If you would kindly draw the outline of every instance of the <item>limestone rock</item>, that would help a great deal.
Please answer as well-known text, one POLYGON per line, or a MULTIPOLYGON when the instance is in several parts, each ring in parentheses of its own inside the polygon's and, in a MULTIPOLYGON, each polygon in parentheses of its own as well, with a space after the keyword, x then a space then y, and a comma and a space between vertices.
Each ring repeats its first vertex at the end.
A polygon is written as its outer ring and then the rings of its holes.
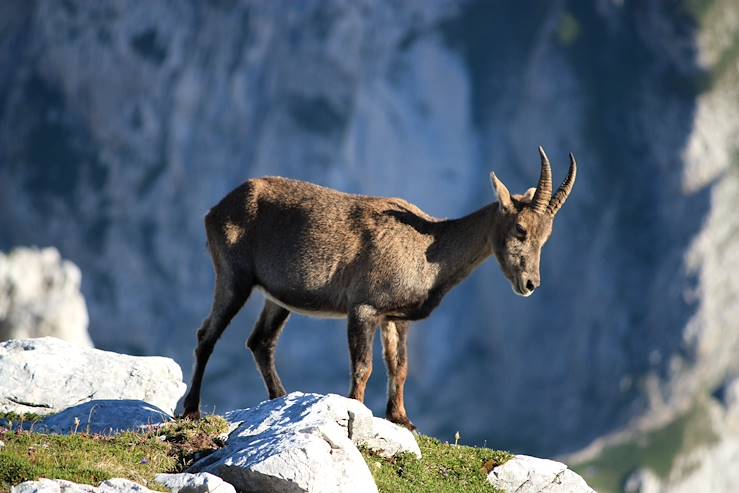
POLYGON ((233 428, 225 447, 194 464, 189 472, 209 472, 219 475, 241 491, 280 492, 373 492, 377 491, 372 476, 355 444, 364 445, 377 450, 379 454, 387 457, 399 452, 408 452, 420 457, 420 451, 410 432, 373 416, 364 405, 355 400, 331 394, 323 395, 294 392, 282 398, 264 402, 253 408, 227 413, 225 417, 232 424, 233 428))
POLYGON ((160 484, 169 489, 173 493, 235 493, 234 487, 220 478, 208 473, 199 473, 195 474, 185 473, 179 474, 160 474, 156 476, 155 480, 160 484))
POLYGON ((361 434, 359 441, 355 440, 356 443, 376 452, 380 456, 388 458, 394 456, 399 453, 410 453, 421 459, 421 452, 419 447, 412 432, 387 420, 373 416, 371 429, 361 434))
POLYGON ((318 425, 282 432, 267 432, 263 435, 242 437, 230 441, 225 448, 204 459, 194 467, 194 471, 208 471, 219 475, 241 491, 270 493, 287 492, 341 492, 351 490, 357 492, 377 492, 374 481, 360 453, 336 423, 326 421, 318 425))
POLYGON ((572 471, 564 463, 522 455, 518 455, 504 464, 493 469, 488 476, 488 481, 494 486, 508 493, 595 493, 581 477, 572 471))
POLYGON ((43 249, 27 248, 17 248, 8 254, 0 253, 0 341, 14 339, 51 336, 85 346, 93 346, 88 333, 88 314, 85 301, 80 291, 81 273, 79 269, 74 263, 62 259, 56 248, 51 247, 43 249))
POLYGON ((27 481, 11 488, 11 493, 154 493, 150 489, 128 480, 118 478, 105 481, 96 488, 90 485, 80 484, 64 480, 54 480, 45 478, 35 481, 27 481))
POLYGON ((176 404, 186 387, 183 381, 180 367, 172 359, 161 357, 137 357, 83 347, 50 337, 36 339, 16 340, 0 343, 0 374, 4 375, 0 389, 0 412, 34 413, 43 414, 55 413, 75 405, 95 399, 128 399, 144 401, 159 408, 168 414, 173 414, 176 404))
POLYGON ((95 493, 97 489, 89 485, 83 485, 64 480, 54 480, 42 478, 36 481, 27 481, 15 486, 11 489, 11 493, 95 493))
POLYGON ((283 398, 264 402, 255 407, 226 413, 225 417, 234 427, 239 426, 242 434, 256 435, 270 429, 288 424, 304 426, 308 423, 316 423, 328 420, 336 422, 356 445, 363 446, 376 452, 383 457, 391 457, 398 453, 410 453, 420 458, 421 452, 415 439, 410 431, 381 418, 374 417, 369 409, 358 401, 334 394, 323 395, 294 392, 283 398))
POLYGON ((157 407, 140 400, 93 400, 67 409, 58 414, 49 417, 35 424, 34 432, 65 434, 76 431, 94 434, 113 434, 125 431, 142 431, 151 426, 171 421, 172 417, 157 407), (75 419, 79 420, 79 424, 76 423, 75 419))

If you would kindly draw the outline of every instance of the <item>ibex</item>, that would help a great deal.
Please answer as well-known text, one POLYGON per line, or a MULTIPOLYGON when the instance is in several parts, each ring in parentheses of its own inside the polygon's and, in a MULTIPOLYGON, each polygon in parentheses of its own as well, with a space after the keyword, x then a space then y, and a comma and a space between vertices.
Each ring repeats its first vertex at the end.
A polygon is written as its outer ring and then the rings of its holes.
POLYGON ((410 322, 426 318, 447 293, 493 253, 516 294, 528 297, 540 284, 540 252, 552 232, 553 219, 570 194, 576 178, 576 161, 571 153, 569 174, 553 196, 550 162, 540 146, 541 170, 537 187, 513 196, 493 172, 490 177, 498 200, 465 217, 449 220, 433 218, 405 200, 352 195, 304 182, 277 177, 251 179, 234 189, 204 217, 208 246, 213 261, 216 279, 212 310, 197 333, 196 361, 190 389, 184 401, 184 417, 198 418, 202 377, 214 345, 255 287, 265 294, 266 303, 247 343, 264 380, 270 399, 287 394, 275 367, 275 349, 279 337, 291 312, 326 318, 347 318, 352 382, 349 396, 363 402, 371 371, 374 332, 380 325, 388 378, 387 419, 414 430, 404 405, 404 387, 408 370, 407 340, 410 322))

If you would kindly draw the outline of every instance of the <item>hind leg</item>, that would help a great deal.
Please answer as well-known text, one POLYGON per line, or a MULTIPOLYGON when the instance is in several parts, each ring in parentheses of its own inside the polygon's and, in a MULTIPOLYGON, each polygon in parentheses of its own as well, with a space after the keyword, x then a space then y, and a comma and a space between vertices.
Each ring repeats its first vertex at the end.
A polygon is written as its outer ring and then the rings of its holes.
POLYGON ((381 327, 382 333, 383 352, 388 372, 388 401, 386 411, 386 418, 390 421, 412 430, 416 428, 408 418, 404 404, 404 387, 407 377, 408 370, 407 347, 407 339, 410 323, 405 321, 384 322, 381 327))
POLYGON ((251 351, 267 388, 270 400, 287 394, 277 372, 275 364, 275 351, 278 340, 289 316, 290 312, 284 308, 267 299, 259 319, 253 330, 246 344, 251 351))
POLYGON ((252 288, 251 282, 236 283, 228 276, 221 276, 217 274, 213 305, 210 314, 203 323, 197 334, 198 343, 195 351, 196 361, 189 391, 184 400, 184 418, 198 419, 200 415, 199 406, 202 380, 207 363, 217 341, 248 298, 252 288))

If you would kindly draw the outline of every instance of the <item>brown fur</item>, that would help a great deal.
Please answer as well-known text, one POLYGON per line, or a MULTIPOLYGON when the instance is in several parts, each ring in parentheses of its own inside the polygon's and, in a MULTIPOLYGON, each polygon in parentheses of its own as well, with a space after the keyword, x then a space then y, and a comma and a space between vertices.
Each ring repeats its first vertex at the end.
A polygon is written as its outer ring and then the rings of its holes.
POLYGON ((212 311, 199 330, 195 370, 185 404, 185 417, 199 417, 200 391, 204 369, 217 340, 256 286, 269 297, 248 343, 272 399, 286 393, 275 368, 275 346, 291 311, 322 317, 347 317, 352 370, 351 396, 363 402, 365 388, 372 371, 372 343, 376 328, 380 325, 388 374, 388 419, 413 429, 404 407, 403 390, 407 375, 407 338, 410 322, 427 317, 450 289, 460 282, 493 253, 517 292, 528 295, 539 283, 539 255, 551 232, 552 217, 535 213, 528 207, 534 192, 512 197, 496 177, 493 181, 500 200, 460 219, 444 220, 432 217, 404 200, 351 195, 308 183, 276 177, 249 180, 230 193, 206 215, 205 226, 216 275, 216 284, 212 311), (516 223, 527 231, 525 239, 516 230, 516 223))

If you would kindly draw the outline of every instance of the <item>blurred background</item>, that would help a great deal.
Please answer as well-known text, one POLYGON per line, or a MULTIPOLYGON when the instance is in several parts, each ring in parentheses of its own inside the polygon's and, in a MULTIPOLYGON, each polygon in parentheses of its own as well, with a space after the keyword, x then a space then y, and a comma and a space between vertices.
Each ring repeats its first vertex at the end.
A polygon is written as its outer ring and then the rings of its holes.
MULTIPOLYGON (((435 216, 462 216, 494 200, 487 174, 493 169, 514 193, 521 193, 538 180, 538 144, 547 148, 558 183, 566 173, 568 151, 579 158, 578 180, 542 256, 542 287, 530 299, 517 298, 492 259, 449 295, 430 319, 415 324, 411 337, 411 367, 406 400, 409 414, 422 432, 449 441, 459 429, 463 442, 567 460, 599 491, 739 491, 739 259, 739 5, 732 0, 384 1, 377 0, 239 1, 6 0, 0 3, 0 251, 0 338, 55 334, 100 348, 139 355, 167 355, 177 360, 189 380, 195 332, 210 308, 213 275, 201 219, 209 208, 245 179, 263 175, 285 175, 356 193, 403 197, 435 216)), ((278 348, 278 367, 288 390, 347 393, 350 379, 345 323, 293 316, 278 348)), ((217 346, 205 380, 203 409, 217 412, 254 405, 267 396, 245 343, 262 304, 256 293, 217 346)), ((384 411, 385 375, 379 345, 367 403, 380 416, 384 411)))

